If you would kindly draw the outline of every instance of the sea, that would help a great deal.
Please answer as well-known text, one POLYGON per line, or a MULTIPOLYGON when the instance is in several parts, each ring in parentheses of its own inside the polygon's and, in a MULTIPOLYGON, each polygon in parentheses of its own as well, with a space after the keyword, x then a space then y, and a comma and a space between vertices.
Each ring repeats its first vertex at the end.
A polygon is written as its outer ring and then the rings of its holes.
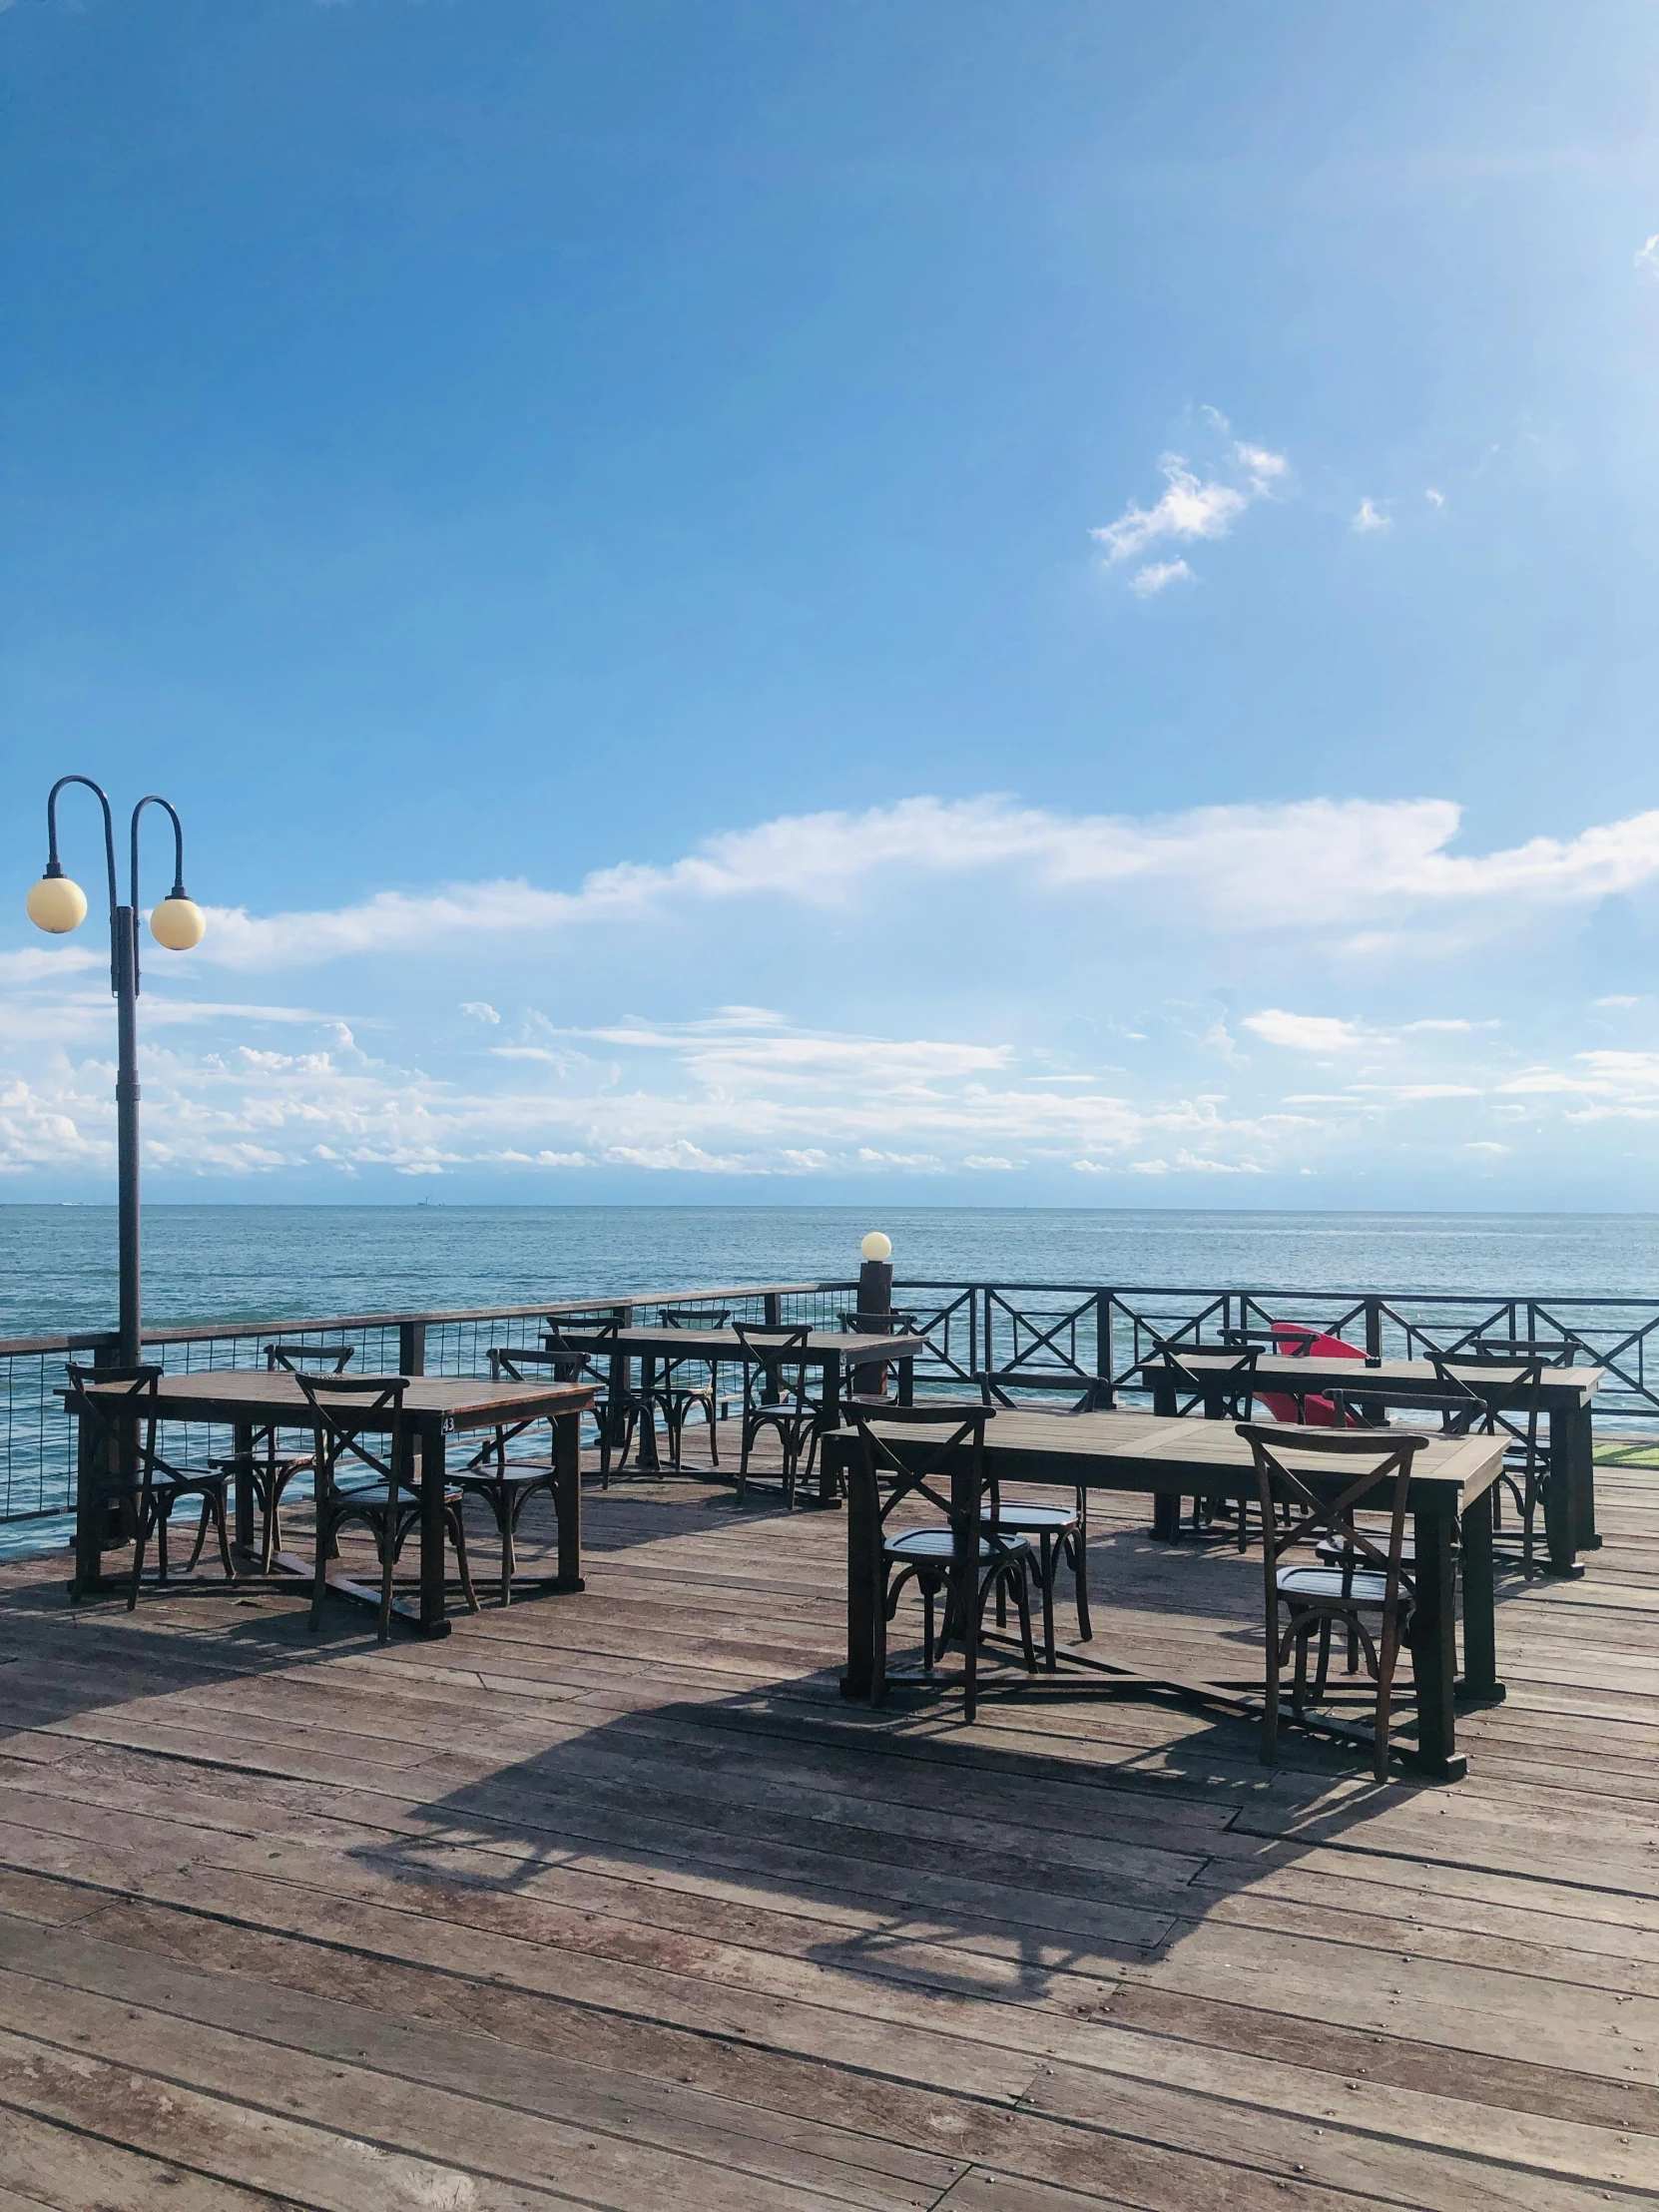
MULTIPOLYGON (((1659 1215, 1384 1213, 798 1206, 479 1206, 418 1203, 405 1206, 150 1206, 143 1222, 143 1312, 151 1323, 314 1319, 351 1314, 497 1308, 557 1299, 852 1278, 864 1232, 879 1228, 892 1239, 896 1280, 1160 1288, 1659 1296, 1659 1215)), ((113 1206, 0 1204, 0 1339, 113 1328, 117 1302, 117 1218, 113 1206)))

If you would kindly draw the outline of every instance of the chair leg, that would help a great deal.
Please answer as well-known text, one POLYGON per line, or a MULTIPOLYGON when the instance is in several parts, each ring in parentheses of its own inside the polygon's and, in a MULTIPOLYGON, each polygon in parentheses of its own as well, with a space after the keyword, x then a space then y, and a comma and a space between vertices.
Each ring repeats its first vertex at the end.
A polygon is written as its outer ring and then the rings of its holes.
POLYGON ((717 1468, 720 1464, 718 1445, 718 1396, 712 1389, 708 1402, 709 1447, 711 1454, 711 1465, 717 1468))
MULTIPOLYGON (((222 1563, 228 1581, 235 1582, 238 1578, 231 1552, 224 1491, 210 1493, 214 1521, 222 1563)), ((198 1551, 201 1547, 201 1538, 199 1534, 198 1551)))
POLYGON ((148 1474, 142 1486, 136 1510, 135 1545, 134 1560, 128 1598, 128 1611, 135 1611, 140 1587, 144 1556, 151 1514, 152 1492, 148 1474))
POLYGON ((1328 1614, 1322 1618, 1319 1633, 1319 1649, 1314 1692, 1315 1703, 1323 1701, 1328 1680, 1333 1624, 1332 1617, 1328 1614))
POLYGON ((923 1672, 929 1676, 933 1673, 934 1662, 935 1596, 933 1585, 929 1582, 924 1585, 922 1590, 924 1614, 924 1641, 923 1672))
POLYGON ((308 1631, 314 1633, 320 1628, 326 1585, 326 1576, 332 1530, 324 1501, 319 1497, 317 1505, 312 1595, 308 1619, 308 1631))
POLYGON ((516 1570, 516 1544, 515 1540, 517 1512, 512 1500, 504 1494, 499 1501, 492 1500, 501 1540, 500 1598, 504 1609, 510 1607, 513 1576, 516 1570))
MULTIPOLYGON (((1015 1597, 1020 1627, 1022 1648, 1027 1671, 1033 1674, 1038 1670, 1032 1632, 1029 1599, 1029 1577, 1022 1563, 1015 1584, 1015 1597)), ((1045 1614, 1048 1619, 1050 1638, 1048 1665, 1053 1668, 1051 1632, 1052 1626, 1047 1587, 1045 1582, 1045 1614)))
MULTIPOLYGON (((475 1613, 480 1609, 471 1578, 467 1551, 462 1508, 458 1501, 445 1509, 449 1530, 456 1556, 458 1573, 463 1595, 469 1611, 475 1613)), ((510 1527, 504 1530, 503 1541, 504 1561, 510 1560, 512 1539, 510 1527)))
POLYGON ((158 1573, 159 1584, 166 1585, 169 1579, 168 1537, 170 1530, 170 1517, 164 1492, 162 1497, 153 1499, 157 1545, 158 1573))
POLYGON ((1374 1773, 1379 1783, 1387 1781, 1391 1706, 1391 1687, 1399 1640, 1397 1619, 1385 1619, 1382 1625, 1378 1654, 1378 1696, 1374 1751, 1374 1773))
POLYGON ((1093 1639, 1089 1603, 1087 1535, 1086 1522, 1080 1524, 1070 1541, 1070 1562, 1074 1578, 1074 1591, 1080 1640, 1087 1642, 1093 1639))
POLYGON ((1264 1685, 1264 1708, 1259 1755, 1262 1765, 1274 1765, 1279 1720, 1281 1655, 1277 1611, 1268 1618, 1266 1640, 1266 1667, 1264 1685))
POLYGON ((186 1567, 186 1573, 194 1573, 204 1547, 211 1516, 211 1493, 203 1492, 202 1497, 202 1508, 192 1549, 186 1567))
POLYGON ((1061 1548, 1046 1531, 1040 1538, 1039 1559, 1045 1668, 1050 1672, 1057 1671, 1053 1610, 1053 1586, 1061 1548))

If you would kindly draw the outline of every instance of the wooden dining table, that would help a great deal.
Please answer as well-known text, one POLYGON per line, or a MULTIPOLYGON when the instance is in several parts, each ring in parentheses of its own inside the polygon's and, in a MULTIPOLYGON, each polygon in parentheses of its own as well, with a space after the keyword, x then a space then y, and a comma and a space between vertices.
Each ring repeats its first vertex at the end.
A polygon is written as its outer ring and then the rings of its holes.
MULTIPOLYGON (((428 1637, 447 1635, 443 1504, 448 1436, 548 1420, 554 1439, 557 1571, 536 1585, 547 1591, 582 1591, 580 1459, 580 1417, 595 1401, 592 1387, 555 1381, 497 1382, 475 1378, 410 1377, 401 1404, 419 1473, 413 1476, 420 1495, 418 1601, 394 1600, 393 1614, 428 1637)), ((310 1432, 310 1410, 292 1374, 261 1368, 162 1376, 157 1389, 162 1422, 230 1427, 237 1461, 237 1553, 252 1556, 252 1502, 248 1472, 256 1430, 275 1428, 310 1432)), ((127 1588, 127 1576, 105 1577, 100 1567, 112 1506, 132 1496, 132 1472, 100 1465, 83 1421, 77 1480, 76 1570, 69 1592, 75 1598, 127 1588)), ((328 1569, 329 1590, 372 1607, 379 1606, 378 1585, 355 1578, 335 1561, 328 1569)), ((311 1578, 313 1562, 282 1552, 276 1559, 273 1579, 311 1578)), ((94 1382, 86 1393, 111 1413, 130 1404, 125 1384, 100 1389, 94 1382)), ((376 1417, 360 1405, 352 1410, 366 1428, 389 1428, 389 1410, 376 1417)))
MULTIPOLYGON (((1502 1459, 1502 1435, 1432 1437, 1413 1463, 1408 1498, 1415 1544, 1416 1605, 1411 1645, 1416 1741, 1395 1746, 1414 1769, 1440 1781, 1461 1780, 1468 1762, 1456 1747, 1456 1703, 1498 1703, 1505 1693, 1496 1665, 1491 1493, 1502 1459), (1463 1670, 1456 1666, 1456 1587, 1459 1562, 1462 1580, 1463 1670)), ((1232 1423, 1125 1411, 1065 1414, 1000 1409, 986 1422, 983 1473, 985 1481, 1138 1493, 1160 1498, 1195 1494, 1254 1501, 1259 1487, 1250 1446, 1232 1423)), ((848 1699, 866 1699, 879 1688, 877 1610, 882 1581, 878 1486, 855 1430, 826 1437, 823 1449, 847 1489, 847 1657, 840 1692, 848 1699)), ((1263 1691, 1187 1676, 1062 1646, 1058 1655, 1080 1687, 1194 1699, 1244 1713, 1259 1712, 1263 1691)), ((952 1517, 960 1534, 977 1523, 969 1456, 964 1447, 949 1462, 952 1517)), ((875 1430, 902 1460, 908 1451, 923 1460, 936 1443, 894 1423, 875 1430)), ((1295 1430, 1287 1427, 1284 1457, 1296 1468, 1295 1430)), ((1252 1595, 1259 1589, 1259 1568, 1253 1570, 1252 1595)))
MULTIPOLYGON (((1543 1370, 1539 1402, 1546 1421, 1550 1467, 1564 1469, 1565 1481, 1545 1484, 1543 1500, 1548 1571, 1562 1576, 1577 1573, 1576 1551, 1600 1548, 1595 1525, 1592 1407, 1604 1371, 1587 1367, 1554 1367, 1543 1370)), ((1435 1411, 1467 1402, 1447 1392, 1430 1361, 1263 1354, 1253 1369, 1255 1392, 1291 1396, 1336 1394, 1365 1405, 1435 1411)), ((1458 1363, 1449 1359, 1447 1369, 1493 1412, 1516 1409, 1530 1395, 1529 1369, 1496 1362, 1458 1363)), ((1221 1389, 1239 1355, 1223 1351, 1177 1348, 1182 1366, 1198 1381, 1213 1377, 1218 1388, 1204 1408, 1213 1418, 1221 1416, 1221 1389)), ((1162 1355, 1147 1360, 1138 1371, 1143 1385, 1152 1389, 1155 1413, 1172 1414, 1183 1391, 1162 1355)), ((1162 1519, 1154 1532, 1167 1537, 1176 1534, 1179 1499, 1161 1502, 1162 1519)))
MULTIPOLYGON (((658 1363, 680 1360, 741 1368, 746 1356, 742 1340, 732 1328, 699 1329, 638 1325, 607 1332, 572 1330, 543 1340, 550 1351, 561 1346, 592 1361, 608 1360, 615 1364, 613 1402, 621 1403, 629 1388, 626 1371, 636 1359, 642 1370, 637 1393, 644 1412, 639 1424, 638 1463, 642 1470, 659 1470, 660 1460, 654 1409, 650 1395, 658 1363)), ((909 1402, 915 1359, 930 1352, 926 1340, 914 1334, 879 1336, 810 1329, 798 1358, 823 1372, 822 1401, 827 1429, 839 1423, 843 1371, 895 1367, 898 1402, 909 1402)), ((820 1468, 820 1503, 833 1503, 835 1494, 820 1468)))

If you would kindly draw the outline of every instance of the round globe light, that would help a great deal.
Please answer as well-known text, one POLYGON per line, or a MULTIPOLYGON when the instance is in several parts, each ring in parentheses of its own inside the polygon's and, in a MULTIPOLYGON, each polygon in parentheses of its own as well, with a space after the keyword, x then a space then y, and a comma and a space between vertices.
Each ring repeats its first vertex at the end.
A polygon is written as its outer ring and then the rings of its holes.
POLYGON ((190 950, 202 940, 206 926, 205 917, 198 905, 187 896, 174 895, 159 903, 152 911, 150 918, 151 931, 157 942, 166 948, 178 951, 190 950))
POLYGON ((85 894, 72 879, 60 873, 41 877, 31 888, 26 898, 26 909, 31 920, 44 931, 54 934, 73 932, 87 916, 88 904, 85 894))
POLYGON ((864 1235, 859 1248, 863 1261, 874 1263, 883 1263, 889 1260, 893 1249, 891 1241, 886 1235, 877 1230, 864 1235))

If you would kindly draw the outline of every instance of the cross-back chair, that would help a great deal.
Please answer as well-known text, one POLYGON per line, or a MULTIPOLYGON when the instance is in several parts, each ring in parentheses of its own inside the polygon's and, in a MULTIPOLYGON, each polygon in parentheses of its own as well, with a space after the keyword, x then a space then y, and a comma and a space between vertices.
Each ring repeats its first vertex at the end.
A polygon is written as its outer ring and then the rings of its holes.
MULTIPOLYGON (((1087 1567, 1087 1488, 1077 1484, 1072 1506, 1002 1501, 996 1475, 988 1474, 987 1483, 993 1509, 1003 1532, 1036 1540, 1036 1571, 1042 1605, 1045 1666, 1050 1672, 1057 1668, 1053 1612, 1053 1594, 1059 1568, 1064 1565, 1071 1571, 1080 1640, 1092 1640, 1087 1567)), ((1002 1385, 1022 1379, 1005 1371, 995 1376, 981 1372, 978 1378, 984 1404, 1023 1411, 1002 1385)), ((1043 1409, 1047 1417, 1065 1419, 1101 1409, 1101 1400, 1110 1394, 1109 1382, 1091 1382, 1071 1406, 1057 1410, 1043 1409)), ((1002 1625, 1006 1600, 998 1592, 998 1626, 1002 1625)))
POLYGON ((820 1434, 828 1422, 826 1407, 811 1395, 807 1349, 811 1333, 808 1325, 767 1327, 738 1321, 735 1325, 743 1363, 743 1406, 737 1495, 741 1502, 745 1498, 754 1444, 769 1428, 777 1432, 781 1455, 781 1476, 785 1504, 793 1509, 798 1478, 804 1472, 810 1479, 820 1434))
MULTIPOLYGON (((1253 1418, 1257 1368, 1262 1348, 1258 1345, 1231 1345, 1205 1356, 1213 1363, 1200 1372, 1188 1365, 1188 1357, 1202 1348, 1184 1347, 1155 1334, 1153 1339, 1175 1393, 1177 1416, 1186 1417, 1216 1408, 1216 1417, 1247 1423, 1253 1418)), ((1241 1553, 1249 1543, 1249 1503, 1195 1494, 1190 1526, 1195 1538, 1223 1534, 1234 1538, 1241 1553), (1235 1520, 1236 1527, 1216 1531, 1217 1520, 1235 1520)))
MULTIPOLYGON (((686 1420, 694 1409, 701 1411, 707 1424, 711 1463, 718 1467, 719 1360, 698 1354, 665 1358, 660 1365, 657 1381, 649 1394, 662 1411, 668 1438, 671 1469, 680 1470, 686 1420)), ((730 1310, 664 1308, 658 1310, 658 1322, 665 1329, 706 1331, 726 1328, 731 1319, 730 1310)))
POLYGON ((1405 1526, 1412 1459, 1428 1440, 1419 1434, 1242 1424, 1237 1431, 1251 1445, 1262 1511, 1266 1630, 1265 1708, 1261 1744, 1262 1763, 1273 1764, 1277 1740, 1283 1669, 1294 1656, 1292 1711, 1301 1720, 1308 1705, 1308 1646, 1317 1635, 1320 1644, 1314 1702, 1325 1696, 1333 1627, 1343 1625, 1364 1654, 1368 1672, 1377 1687, 1373 1766, 1378 1779, 1386 1780, 1393 1681, 1400 1645, 1410 1632, 1416 1599, 1414 1563, 1405 1558, 1405 1526), (1339 1542, 1343 1557, 1311 1565, 1285 1565, 1285 1559, 1297 1546, 1339 1542), (1359 1519, 1362 1511, 1386 1513, 1385 1529, 1359 1519), (1331 1470, 1307 1467, 1309 1457, 1332 1461, 1331 1470))
POLYGON ((615 1314, 547 1316, 543 1346, 555 1363, 556 1380, 579 1382, 596 1390, 592 1414, 596 1426, 602 1487, 609 1487, 614 1453, 618 1472, 626 1466, 627 1455, 635 1435, 643 1401, 630 1384, 631 1364, 620 1348, 607 1350, 618 1337, 620 1324, 615 1314), (573 1339, 600 1340, 599 1346, 581 1349, 573 1339))
POLYGON ((94 1369, 69 1362, 70 1410, 86 1423, 92 1451, 107 1464, 137 1463, 139 1486, 134 1502, 134 1550, 127 1609, 136 1609, 147 1546, 152 1535, 156 1538, 158 1584, 164 1586, 169 1582, 168 1537, 173 1510, 185 1499, 200 1501, 200 1517, 186 1572, 194 1571, 211 1524, 216 1534, 226 1579, 238 1579, 230 1550, 226 1505, 229 1471, 216 1463, 204 1468, 179 1467, 163 1457, 157 1447, 160 1420, 159 1383, 165 1371, 158 1365, 94 1369), (95 1385, 101 1395, 88 1394, 95 1385))
POLYGON ((985 1429, 995 1406, 934 1399, 907 1406, 853 1398, 846 1407, 858 1431, 865 1472, 880 1498, 880 1588, 874 1593, 875 1649, 871 1702, 883 1703, 886 1685, 886 1631, 906 1582, 915 1581, 923 1601, 923 1677, 930 1678, 953 1637, 962 1648, 965 1719, 975 1718, 982 1619, 988 1600, 997 1592, 1016 1603, 1025 1668, 1036 1671, 1028 1592, 1034 1562, 1028 1539, 1003 1528, 994 1494, 988 1493, 984 1457, 985 1429), (926 1500, 942 1518, 933 1524, 892 1531, 894 1508, 908 1500, 926 1500), (905 1449, 880 1429, 902 1429, 905 1449), (961 1551, 970 1565, 964 1588, 961 1551), (939 1596, 945 1599, 941 1618, 935 1618, 939 1596))
MULTIPOLYGON (((460 1495, 479 1497, 490 1513, 500 1541, 500 1602, 510 1607, 513 1576, 516 1571, 516 1531, 528 1499, 540 1490, 557 1499, 558 1464, 553 1449, 513 1448, 546 1417, 538 1414, 533 1418, 497 1424, 463 1467, 449 1478, 460 1495)), ((487 1353, 491 1382, 524 1382, 538 1379, 527 1371, 552 1369, 557 1380, 567 1380, 560 1372, 566 1356, 543 1349, 491 1347, 487 1353)))
MULTIPOLYGON (((284 1451, 279 1448, 278 1423, 254 1430, 249 1450, 215 1463, 231 1475, 246 1475, 261 1513, 260 1567, 262 1573, 271 1574, 276 1554, 282 1549, 279 1516, 281 1499, 293 1479, 313 1469, 312 1453, 284 1451)), ((267 1372, 313 1372, 339 1375, 356 1355, 354 1346, 340 1344, 271 1343, 263 1348, 267 1372)))
MULTIPOLYGON (((412 1472, 412 1439, 403 1404, 409 1379, 401 1376, 317 1376, 295 1369, 295 1380, 309 1409, 315 1472, 315 1554, 308 1628, 314 1633, 321 1623, 328 1560, 337 1551, 339 1531, 353 1521, 366 1527, 375 1540, 381 1576, 377 1631, 381 1643, 389 1639, 395 1565, 408 1532, 420 1521, 425 1467, 417 1481, 412 1472)), ((442 1505, 445 1529, 455 1553, 460 1582, 469 1611, 478 1609, 468 1566, 460 1491, 446 1484, 442 1505)))
POLYGON ((1494 1533, 1502 1527, 1502 1498, 1507 1495, 1519 1518, 1521 1537, 1519 1554, 1499 1546, 1493 1558, 1522 1568, 1529 1576, 1534 1570, 1536 1520, 1551 1478, 1551 1457, 1542 1398, 1544 1370, 1572 1363, 1571 1343, 1478 1340, 1449 1354, 1429 1353, 1438 1384, 1450 1400, 1442 1410, 1442 1427, 1453 1433, 1504 1434, 1503 1465, 1492 1495, 1494 1533), (1458 1370, 1463 1369, 1499 1368, 1517 1370, 1509 1406, 1498 1409, 1458 1370))

